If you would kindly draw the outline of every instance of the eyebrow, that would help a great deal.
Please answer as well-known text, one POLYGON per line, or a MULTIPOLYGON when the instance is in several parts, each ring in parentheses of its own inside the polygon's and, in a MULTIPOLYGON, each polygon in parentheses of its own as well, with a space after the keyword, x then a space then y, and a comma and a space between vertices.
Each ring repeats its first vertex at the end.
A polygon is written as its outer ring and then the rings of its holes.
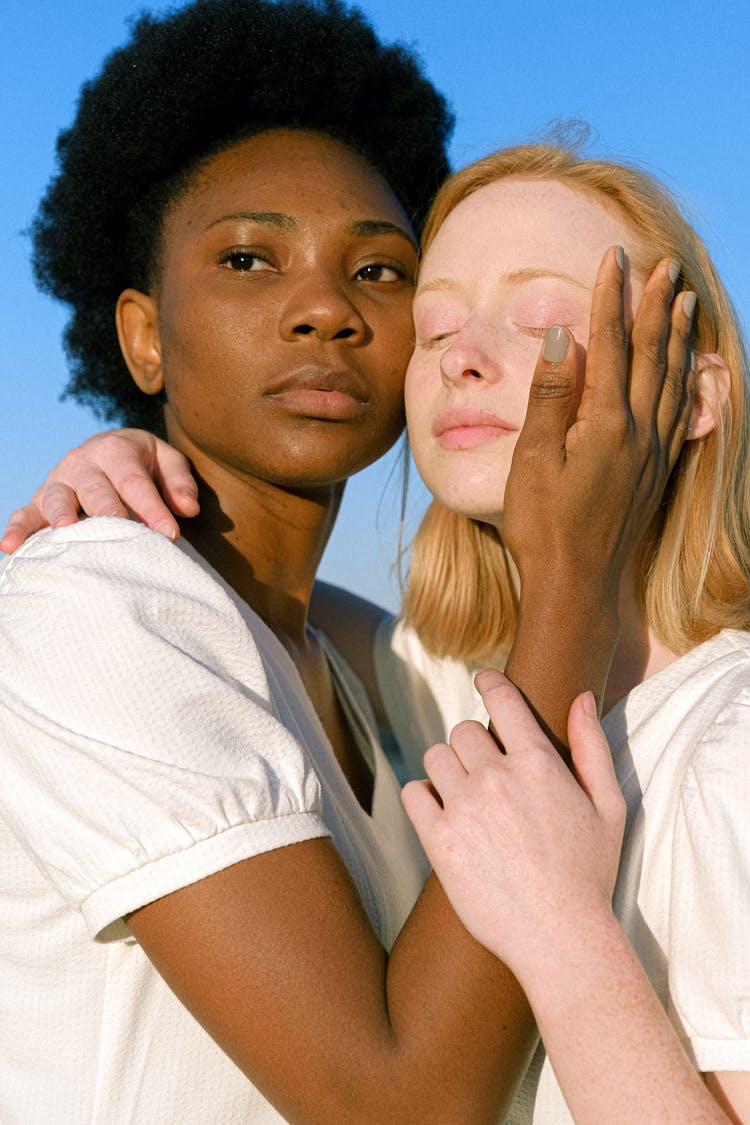
MULTIPOLYGON (((591 292, 592 286, 586 284, 566 272, 536 267, 527 267, 507 272, 499 277, 505 283, 516 286, 538 279, 550 279, 561 280, 587 292, 591 292)), ((435 291, 457 291, 461 286, 457 281, 451 278, 437 278, 422 285, 418 285, 416 296, 435 291)))
MULTIPOLYGON (((225 222, 243 221, 272 226, 285 231, 292 232, 300 230, 300 225, 296 219, 284 213, 264 211, 240 211, 224 215, 211 222, 206 228, 207 230, 225 222)), ((366 238, 384 234, 395 234, 408 241, 410 245, 416 249, 416 240, 402 227, 386 220, 360 220, 351 224, 347 231, 354 236, 366 238)))
POLYGON ((273 226, 286 231, 294 231, 299 229, 299 225, 295 219, 283 213, 263 211, 240 211, 224 215, 212 221, 206 228, 206 231, 224 222, 247 221, 260 224, 273 226))

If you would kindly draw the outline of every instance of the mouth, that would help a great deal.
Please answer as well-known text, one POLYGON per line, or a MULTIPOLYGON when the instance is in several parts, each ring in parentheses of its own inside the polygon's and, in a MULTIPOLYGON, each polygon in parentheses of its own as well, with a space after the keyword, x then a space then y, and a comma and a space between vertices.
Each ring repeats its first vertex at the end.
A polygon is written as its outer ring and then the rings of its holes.
POLYGON ((369 389, 364 381, 355 373, 349 370, 332 369, 310 365, 286 375, 266 388, 265 395, 291 413, 315 419, 338 421, 345 421, 359 417, 365 411, 369 401, 369 389))
POLYGON ((472 407, 450 408, 437 416, 432 427, 432 433, 441 447, 448 450, 458 450, 472 448, 518 433, 518 428, 493 413, 472 407))

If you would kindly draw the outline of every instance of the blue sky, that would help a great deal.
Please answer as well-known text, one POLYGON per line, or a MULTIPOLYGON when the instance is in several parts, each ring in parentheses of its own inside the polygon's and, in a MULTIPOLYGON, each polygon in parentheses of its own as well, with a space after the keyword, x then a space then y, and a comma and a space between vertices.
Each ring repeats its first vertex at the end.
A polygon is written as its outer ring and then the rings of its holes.
MULTIPOLYGON (((747 79, 750 27, 746 0, 726 0, 715 6, 693 0, 640 0, 615 6, 584 0, 515 4, 500 0, 366 0, 360 5, 385 38, 415 45, 424 59, 429 76, 451 101, 458 119, 451 154, 456 167, 502 145, 540 137, 555 119, 583 119, 591 125, 593 153, 633 160, 659 175, 682 199, 713 254, 746 324, 750 305, 750 226, 748 222, 750 85, 747 79)), ((59 341, 66 311, 35 291, 28 264, 28 243, 23 233, 54 167, 54 136, 71 120, 80 83, 95 73, 105 52, 125 39, 127 18, 143 8, 159 12, 175 5, 157 2, 141 5, 128 0, 4 1, 0 44, 0 122, 5 173, 0 182, 0 325, 3 343, 0 385, 1 434, 0 517, 28 498, 54 460, 99 425, 90 412, 58 399, 67 374, 59 341)), ((400 485, 395 457, 353 479, 322 568, 322 576, 395 607, 398 591, 388 571, 396 553, 400 485)), ((425 496, 414 487, 410 517, 413 523, 425 496)))

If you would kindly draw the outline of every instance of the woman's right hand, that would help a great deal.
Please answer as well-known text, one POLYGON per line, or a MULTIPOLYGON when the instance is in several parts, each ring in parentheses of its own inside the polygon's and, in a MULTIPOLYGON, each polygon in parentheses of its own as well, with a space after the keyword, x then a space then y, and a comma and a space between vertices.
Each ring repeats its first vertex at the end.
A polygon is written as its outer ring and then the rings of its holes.
POLYGON ((175 541, 179 535, 179 526, 174 516, 191 517, 198 514, 197 486, 185 457, 166 442, 145 431, 134 429, 105 431, 93 436, 69 452, 51 472, 29 502, 11 515, 0 543, 0 551, 12 553, 32 534, 46 526, 63 527, 77 522, 81 516, 113 516, 138 519, 152 529, 175 541))

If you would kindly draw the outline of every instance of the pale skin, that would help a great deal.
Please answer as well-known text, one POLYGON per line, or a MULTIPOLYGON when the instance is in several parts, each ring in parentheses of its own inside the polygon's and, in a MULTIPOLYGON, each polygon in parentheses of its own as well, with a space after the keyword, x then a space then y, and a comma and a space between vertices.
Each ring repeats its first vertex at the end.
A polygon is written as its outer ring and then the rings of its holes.
MULTIPOLYGON (((737 1073, 710 1074, 703 1086, 684 1055, 662 1009, 611 912, 613 842, 621 825, 606 745, 577 699, 568 722, 574 761, 591 801, 570 787, 571 807, 535 773, 539 762, 530 748, 540 733, 501 676, 487 672, 482 682, 485 701, 502 742, 511 736, 519 750, 499 758, 487 733, 473 723, 455 729, 450 746, 433 748, 424 760, 432 786, 409 785, 403 797, 434 867, 466 925, 517 973, 534 1008, 543 1038, 576 1122, 750 1121, 750 1075, 737 1073), (533 856, 544 856, 544 885, 536 883, 533 856), (533 920, 521 935, 510 914, 533 920), (594 876, 588 883, 589 898, 577 881, 587 871, 594 876), (576 822, 574 838, 564 827, 576 822)), ((532 375, 533 340, 552 318, 563 320, 590 351, 599 344, 596 325, 587 321, 586 287, 592 284, 601 247, 616 236, 632 262, 629 290, 631 318, 646 289, 637 269, 640 247, 623 219, 560 183, 507 180, 480 190, 451 212, 425 255, 415 302, 417 345, 407 376, 407 409, 413 452, 427 485, 445 504, 501 528, 517 562, 520 553, 510 524, 521 493, 502 495, 525 452, 519 434, 532 375)), ((624 562, 618 597, 620 633, 603 696, 605 711, 637 684, 676 659, 646 622, 636 594, 637 569, 632 557, 624 562)), ((710 432, 730 376, 719 356, 696 355, 698 391, 686 437, 696 441, 710 432)), ((545 509, 551 522, 565 509, 566 495, 550 490, 542 463, 525 498, 544 522, 544 497, 555 496, 557 507, 545 509)), ((587 425, 597 424, 585 390, 576 422, 567 433, 566 450, 574 457, 587 425)), ((590 493, 603 496, 609 479, 591 463, 590 493)), ((588 575, 586 534, 577 543, 579 575, 588 575)), ((542 760, 545 769, 560 770, 547 745, 542 760)), ((519 562, 522 607, 528 565, 519 562)), ((550 557, 530 550, 530 561, 550 557)))
MULTIPOLYGON (((303 145, 281 133, 262 135, 211 160, 195 193, 188 192, 167 219, 163 273, 153 293, 124 292, 117 311, 122 346, 134 379, 148 394, 167 388, 169 436, 200 473, 200 516, 182 530, 273 628, 295 660, 346 775, 363 805, 370 799, 367 783, 336 708, 324 663, 305 624, 316 566, 333 522, 346 476, 387 448, 400 427, 400 374, 408 359, 410 287, 396 279, 415 265, 403 214, 385 184, 341 145, 315 137, 303 145), (331 368, 352 367, 367 384, 374 405, 364 422, 356 409, 343 426, 296 402, 291 421, 267 406, 264 388, 287 368, 292 348, 331 368), (268 371, 250 380, 233 343, 239 330, 268 358, 268 371), (246 443, 253 410, 279 437, 259 451, 246 443), (208 398, 189 368, 193 355, 214 374, 208 398), (360 220, 380 224, 375 245, 357 240, 360 220), (244 262, 220 256, 237 244, 247 247, 244 262), (257 221, 269 213, 293 219, 292 223, 257 221), (307 185, 328 184, 323 199, 307 185), (236 389, 246 396, 238 419, 236 389)), ((431 878, 389 956, 370 928, 350 878, 330 842, 312 841, 250 859, 142 908, 129 921, 153 962, 198 1020, 290 1121, 494 1121, 508 1105, 536 1038, 526 1004, 514 976, 464 932, 436 880, 431 878), (274 983, 294 979, 294 1004, 274 983)), ((529 605, 508 670, 556 731, 577 689, 582 651, 592 668, 582 673, 603 685, 618 629, 611 588, 620 575, 621 549, 609 534, 590 548, 599 557, 584 599, 563 554, 541 583, 547 603, 577 624, 554 637, 561 668, 576 670, 552 683, 525 633, 536 628, 533 571, 524 585, 529 605)), ((657 502, 685 429, 691 399, 684 382, 687 324, 665 261, 656 271, 639 310, 632 381, 652 389, 633 406, 640 519, 657 502), (659 454, 649 454, 655 416, 659 454)), ((587 433, 587 458, 550 466, 550 483, 569 496, 571 543, 585 520, 588 456, 603 464, 611 447, 612 424, 629 369, 621 270, 611 250, 604 255, 591 318, 606 341, 589 373, 588 401, 601 424, 587 433)), ((539 360, 524 441, 530 459, 565 441, 576 396, 577 365, 572 351, 563 361, 539 360)), ((166 518, 144 491, 144 475, 135 474, 123 495, 130 509, 166 518)), ((611 494, 632 497, 634 464, 626 459, 611 477, 611 494)), ((188 515, 195 512, 196 499, 183 478, 170 487, 188 515)), ((53 490, 59 520, 70 522, 71 492, 53 490)), ((638 536, 619 503, 616 535, 638 536)), ((8 545, 34 523, 29 511, 17 517, 8 545)), ((149 446, 160 471, 168 472, 162 449, 149 446)))
POLYGON ((512 684, 498 671, 484 671, 476 681, 506 753, 503 757, 482 726, 469 721, 454 728, 450 744, 434 746, 424 757, 430 782, 411 782, 403 791, 403 800, 437 873, 457 912, 475 937, 513 969, 532 1004, 544 1044, 576 1125, 596 1125, 605 1120, 616 1125, 700 1125, 745 1120, 716 1076, 708 1076, 715 1101, 683 1052, 666 1015, 610 908, 626 812, 590 692, 576 698, 570 712, 568 733, 577 785, 512 684))

